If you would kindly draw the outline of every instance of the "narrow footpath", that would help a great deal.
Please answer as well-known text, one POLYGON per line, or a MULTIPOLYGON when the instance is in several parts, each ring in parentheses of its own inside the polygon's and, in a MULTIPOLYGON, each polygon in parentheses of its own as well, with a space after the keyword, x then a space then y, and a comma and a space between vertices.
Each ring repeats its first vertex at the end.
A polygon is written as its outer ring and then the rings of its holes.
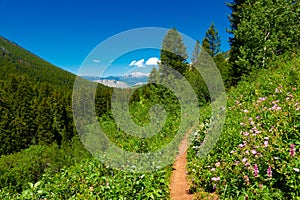
POLYGON ((188 145, 187 138, 187 134, 181 143, 179 149, 179 153, 180 157, 177 157, 177 158, 173 166, 173 170, 170 181, 170 191, 171 199, 174 200, 191 200, 193 199, 191 194, 189 194, 189 188, 190 188, 188 183, 187 170, 186 168, 187 164, 187 143, 188 145))

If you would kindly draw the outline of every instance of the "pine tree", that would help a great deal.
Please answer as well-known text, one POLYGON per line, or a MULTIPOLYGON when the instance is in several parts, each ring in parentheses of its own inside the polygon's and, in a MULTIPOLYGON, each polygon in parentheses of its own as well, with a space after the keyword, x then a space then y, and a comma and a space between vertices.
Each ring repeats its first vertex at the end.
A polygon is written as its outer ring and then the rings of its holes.
POLYGON ((205 35, 205 36, 202 42, 202 48, 206 50, 209 55, 214 58, 217 57, 215 56, 221 52, 220 48, 221 44, 220 37, 218 33, 218 31, 215 27, 214 23, 212 23, 205 35))
POLYGON ((199 55, 201 50, 201 48, 199 40, 198 41, 197 39, 196 44, 193 51, 191 61, 191 65, 192 65, 198 62, 199 55))
POLYGON ((169 67, 173 69, 178 71, 179 73, 183 75, 187 69, 187 61, 188 56, 185 45, 184 45, 182 37, 178 31, 174 28, 169 30, 163 40, 160 56, 161 63, 159 65, 159 72, 163 77, 169 75, 168 68, 169 67))

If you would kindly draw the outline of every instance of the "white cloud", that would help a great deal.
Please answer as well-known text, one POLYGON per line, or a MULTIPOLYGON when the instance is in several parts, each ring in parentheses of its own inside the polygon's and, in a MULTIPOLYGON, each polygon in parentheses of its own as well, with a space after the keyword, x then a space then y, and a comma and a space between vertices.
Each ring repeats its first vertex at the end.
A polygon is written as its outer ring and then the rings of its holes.
POLYGON ((128 65, 130 66, 141 67, 139 68, 144 67, 145 67, 145 61, 146 60, 142 59, 138 61, 135 60, 133 61, 128 65))
POLYGON ((130 66, 135 66, 136 60, 132 61, 129 65, 130 66))
POLYGON ((96 59, 94 60, 93 61, 93 62, 98 63, 100 63, 100 60, 96 59))
POLYGON ((150 58, 146 61, 146 65, 159 65, 157 64, 161 61, 156 57, 152 57, 150 58))
POLYGON ((145 60, 143 59, 140 60, 135 63, 135 66, 140 67, 144 67, 144 64, 145 60))

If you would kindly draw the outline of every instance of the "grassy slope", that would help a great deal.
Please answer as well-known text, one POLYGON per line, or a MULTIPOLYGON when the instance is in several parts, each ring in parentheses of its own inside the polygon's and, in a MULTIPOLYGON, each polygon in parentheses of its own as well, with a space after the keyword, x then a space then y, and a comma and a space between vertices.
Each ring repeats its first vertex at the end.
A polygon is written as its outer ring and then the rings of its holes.
MULTIPOLYGON (((279 59, 278 61, 270 65, 269 69, 263 69, 253 74, 228 93, 227 116, 224 128, 217 144, 207 157, 201 160, 197 158, 195 148, 190 148, 189 153, 189 169, 190 177, 193 181, 192 191, 199 194, 202 192, 215 193, 219 195, 221 199, 243 199, 247 196, 250 199, 294 199, 300 197, 300 176, 298 170, 300 167, 300 132, 300 104, 297 103, 300 101, 300 59, 296 58, 288 62, 279 59), (295 144, 296 152, 294 157, 290 155, 290 144, 295 144), (257 178, 254 173, 254 165, 257 165, 259 171, 257 178), (272 177, 269 177, 267 173, 268 167, 272 172, 272 177)), ((205 127, 199 132, 198 141, 194 140, 194 146, 198 145, 205 131, 205 127)), ((204 116, 209 115, 209 108, 203 108, 204 116)), ((200 194, 199 199, 203 198, 200 194)))

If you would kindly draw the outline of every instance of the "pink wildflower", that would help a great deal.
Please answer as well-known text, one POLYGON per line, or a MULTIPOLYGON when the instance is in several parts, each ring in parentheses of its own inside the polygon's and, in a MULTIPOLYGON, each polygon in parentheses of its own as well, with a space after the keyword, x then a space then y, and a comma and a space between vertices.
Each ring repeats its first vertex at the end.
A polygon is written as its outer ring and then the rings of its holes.
POLYGON ((268 141, 266 141, 268 140, 264 141, 264 146, 267 147, 268 147, 268 141))
POLYGON ((296 145, 292 144, 290 146, 290 156, 293 157, 295 156, 295 150, 296 152, 295 147, 295 146, 296 145))
POLYGON ((216 165, 214 166, 219 167, 221 165, 220 162, 218 162, 214 164, 216 165))
POLYGON ((267 170, 267 175, 270 179, 272 176, 272 170, 270 166, 269 166, 267 170))
POLYGON ((254 164, 254 173, 253 171, 254 177, 258 177, 258 174, 259 172, 257 164, 254 164))
POLYGON ((243 134, 244 136, 248 136, 249 134, 249 132, 244 132, 243 134))
POLYGON ((254 155, 258 154, 257 153, 257 151, 255 150, 251 150, 251 153, 254 155))

